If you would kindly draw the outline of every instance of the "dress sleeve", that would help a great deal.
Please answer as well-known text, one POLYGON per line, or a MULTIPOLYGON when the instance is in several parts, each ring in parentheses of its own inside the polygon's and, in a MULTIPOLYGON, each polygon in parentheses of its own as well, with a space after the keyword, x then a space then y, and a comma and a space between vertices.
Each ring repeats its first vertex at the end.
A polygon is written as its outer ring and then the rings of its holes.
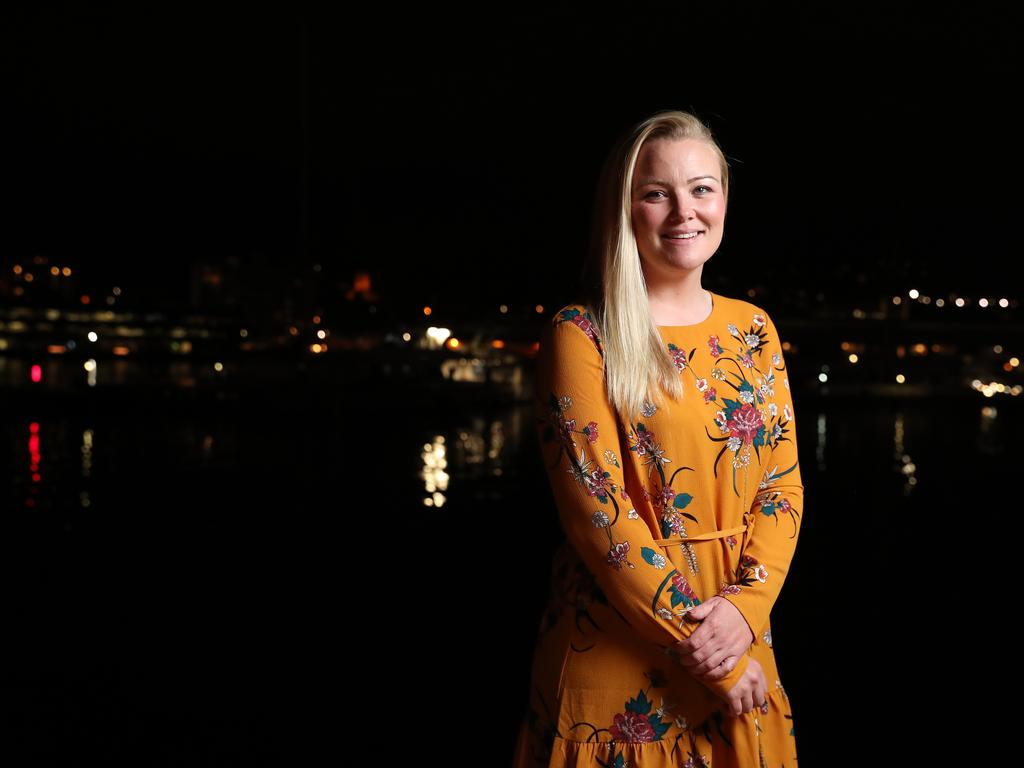
POLYGON ((799 465, 793 406, 786 364, 777 330, 769 315, 762 311, 765 322, 759 369, 762 373, 757 392, 764 401, 761 407, 765 430, 765 446, 769 452, 749 513, 754 519, 746 540, 736 576, 737 590, 725 590, 721 596, 729 600, 740 610, 756 639, 764 628, 790 568, 801 525, 804 495, 799 465))
MULTIPOLYGON (((700 625, 684 619, 685 611, 700 602, 687 580, 665 556, 647 523, 635 512, 624 485, 623 452, 616 412, 608 400, 600 344, 587 312, 565 311, 544 329, 537 360, 535 402, 540 446, 562 529, 610 604, 636 633, 637 641, 657 644, 673 656, 675 643, 689 637, 700 625)), ((698 679, 723 698, 741 677, 750 659, 744 653, 732 671, 718 680, 698 679)))

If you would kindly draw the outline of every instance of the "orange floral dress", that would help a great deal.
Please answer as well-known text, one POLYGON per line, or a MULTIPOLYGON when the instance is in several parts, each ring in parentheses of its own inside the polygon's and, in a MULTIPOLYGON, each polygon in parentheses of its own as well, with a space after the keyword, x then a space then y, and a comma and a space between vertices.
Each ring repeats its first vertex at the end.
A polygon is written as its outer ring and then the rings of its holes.
POLYGON ((685 766, 796 768, 797 760, 792 711, 775 661, 769 615, 788 572, 798 538, 803 496, 788 375, 778 332, 766 311, 748 302, 712 293, 713 311, 703 322, 687 326, 660 326, 658 330, 683 379, 684 397, 658 407, 648 402, 634 423, 623 423, 609 403, 604 378, 602 345, 591 311, 575 303, 557 311, 544 331, 537 360, 535 400, 540 444, 565 540, 553 559, 550 598, 539 627, 527 703, 515 747, 514 768, 578 766, 638 767, 685 766), (733 603, 748 623, 755 639, 734 669, 718 681, 693 677, 680 662, 674 643, 690 636, 701 624, 686 619, 687 612, 716 594, 733 603), (739 716, 729 714, 722 696, 738 681, 752 657, 761 664, 769 688, 765 704, 739 716))

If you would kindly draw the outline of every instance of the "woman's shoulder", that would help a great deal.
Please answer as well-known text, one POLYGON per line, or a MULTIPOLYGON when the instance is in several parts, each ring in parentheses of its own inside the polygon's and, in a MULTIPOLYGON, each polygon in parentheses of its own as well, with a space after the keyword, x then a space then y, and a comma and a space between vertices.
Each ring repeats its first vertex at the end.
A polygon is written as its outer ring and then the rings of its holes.
POLYGON ((722 302, 721 317, 726 321, 739 327, 746 328, 752 325, 759 328, 764 326, 768 322, 769 314, 763 306, 741 298, 725 296, 715 293, 715 297, 722 302))
POLYGON ((570 326, 574 326, 589 339, 598 352, 602 352, 600 337, 596 316, 591 306, 583 302, 571 302, 564 305, 549 316, 548 331, 554 333, 567 328, 574 334, 578 331, 571 331, 570 326))

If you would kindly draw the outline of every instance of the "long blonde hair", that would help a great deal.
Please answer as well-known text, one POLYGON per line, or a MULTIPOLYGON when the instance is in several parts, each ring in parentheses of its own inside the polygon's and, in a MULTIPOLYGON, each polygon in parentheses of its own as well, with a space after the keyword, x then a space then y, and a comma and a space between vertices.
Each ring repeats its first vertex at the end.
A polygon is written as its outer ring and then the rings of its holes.
POLYGON ((590 249, 582 274, 584 300, 592 310, 602 344, 607 389, 610 402, 629 423, 642 411, 645 401, 664 404, 663 394, 679 401, 683 396, 682 380, 651 315, 646 285, 632 224, 632 181, 639 153, 646 142, 655 139, 695 139, 707 142, 720 158, 723 194, 728 204, 729 164, 708 127, 692 113, 674 110, 659 112, 637 124, 616 143, 607 157, 598 182, 592 222, 590 249))

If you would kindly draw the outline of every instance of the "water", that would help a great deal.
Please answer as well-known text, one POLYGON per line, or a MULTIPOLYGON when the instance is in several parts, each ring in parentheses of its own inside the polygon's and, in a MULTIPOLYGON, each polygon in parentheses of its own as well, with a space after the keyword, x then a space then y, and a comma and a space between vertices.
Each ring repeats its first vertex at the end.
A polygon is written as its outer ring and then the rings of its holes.
MULTIPOLYGON (((192 763, 213 756, 250 763, 294 754, 297 743, 344 746, 369 738, 418 755, 425 739, 454 739, 461 754, 489 755, 487 763, 504 764, 525 699, 530 654, 558 530, 538 456, 529 404, 463 403, 317 389, 304 399, 280 390, 236 398, 124 395, 101 401, 9 398, 3 419, 3 550, 6 744, 44 764, 67 755, 192 763)), ((828 748, 868 711, 872 721, 898 722, 909 708, 981 687, 966 659, 993 653, 990 640, 1009 630, 1000 571, 1009 563, 1022 407, 1010 398, 971 402, 823 401, 796 393, 798 434, 806 493, 801 540, 790 576, 773 613, 774 639, 805 763, 836 764, 828 748), (942 669, 926 675, 921 655, 936 647, 953 647, 942 669)), ((908 741, 893 754, 920 754, 908 741)))

